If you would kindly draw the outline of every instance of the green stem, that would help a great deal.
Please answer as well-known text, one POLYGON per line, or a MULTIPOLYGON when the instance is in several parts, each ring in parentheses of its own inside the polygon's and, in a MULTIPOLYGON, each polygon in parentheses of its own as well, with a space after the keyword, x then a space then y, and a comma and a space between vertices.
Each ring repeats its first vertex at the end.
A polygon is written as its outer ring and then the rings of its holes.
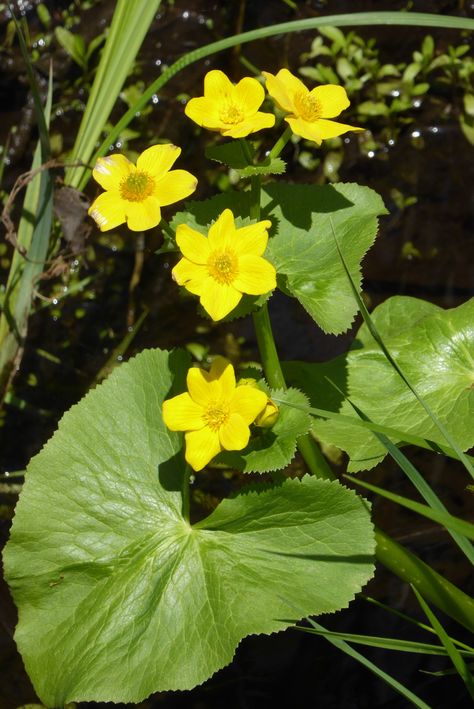
POLYGON ((287 126, 285 130, 273 147, 270 151, 268 157, 270 160, 275 158, 279 156, 282 151, 291 137, 292 133, 291 127, 287 126))
POLYGON ((174 240, 175 238, 175 234, 171 227, 167 221, 167 220, 162 217, 160 222, 159 225, 164 233, 169 237, 174 240))
POLYGON ((182 491, 182 515, 185 521, 189 523, 190 519, 190 483, 191 469, 187 463, 183 474, 182 491))

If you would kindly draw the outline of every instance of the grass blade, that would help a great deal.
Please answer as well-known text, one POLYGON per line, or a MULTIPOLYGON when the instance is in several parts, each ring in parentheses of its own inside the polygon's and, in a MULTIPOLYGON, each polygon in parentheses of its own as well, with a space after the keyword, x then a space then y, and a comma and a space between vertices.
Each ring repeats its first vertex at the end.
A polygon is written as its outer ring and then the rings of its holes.
POLYGON ((325 628, 308 617, 307 619, 314 629, 320 632, 321 634, 326 633, 325 637, 329 642, 364 666, 377 676, 415 706, 421 709, 430 709, 429 705, 412 692, 390 675, 385 672, 364 656, 358 652, 342 639, 328 635, 325 628))
POLYGON ((460 651, 455 646, 439 621, 416 588, 412 587, 421 607, 446 650, 454 666, 464 683, 472 699, 474 700, 474 679, 469 670, 460 651))
MULTIPOLYGON (((442 645, 429 644, 416 641, 410 641, 397 638, 390 638, 338 632, 313 628, 308 628, 301 626, 295 626, 299 630, 324 637, 340 639, 348 642, 365 646, 400 652, 409 652, 419 654, 446 656, 447 652, 446 648, 442 645)), ((459 652, 469 658, 474 655, 474 651, 468 651, 464 650, 459 652)))
MULTIPOLYGON (((84 114, 72 152, 71 162, 81 161, 87 163, 90 159, 100 135, 132 66, 138 51, 162 0, 118 0, 108 35, 84 114)), ((71 167, 66 170, 65 183, 76 188, 81 181, 85 168, 81 167, 71 167)))
MULTIPOLYGON (((35 176, 27 187, 17 237, 18 246, 26 255, 26 259, 17 248, 13 255, 3 301, 0 322, 0 401, 3 401, 14 373, 21 359, 36 282, 43 269, 49 246, 53 211, 53 185, 49 171, 45 169, 35 176)), ((52 100, 52 70, 50 70, 48 94, 43 117, 46 127, 48 127, 52 100)), ((44 147, 40 141, 36 148, 32 165, 33 170, 41 167, 44 147)))
POLYGON ((458 517, 452 515, 446 511, 435 509, 400 495, 396 494, 347 474, 343 476, 352 482, 393 502, 427 518, 472 540, 474 540, 474 525, 458 517))

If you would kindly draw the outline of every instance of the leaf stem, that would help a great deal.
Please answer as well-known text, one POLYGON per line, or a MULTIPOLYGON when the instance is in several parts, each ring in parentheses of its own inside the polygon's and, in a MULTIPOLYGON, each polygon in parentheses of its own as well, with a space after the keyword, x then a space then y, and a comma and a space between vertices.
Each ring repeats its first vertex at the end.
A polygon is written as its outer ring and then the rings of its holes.
POLYGON ((159 223, 159 225, 164 233, 170 238, 174 241, 175 237, 175 234, 167 220, 162 217, 159 223))

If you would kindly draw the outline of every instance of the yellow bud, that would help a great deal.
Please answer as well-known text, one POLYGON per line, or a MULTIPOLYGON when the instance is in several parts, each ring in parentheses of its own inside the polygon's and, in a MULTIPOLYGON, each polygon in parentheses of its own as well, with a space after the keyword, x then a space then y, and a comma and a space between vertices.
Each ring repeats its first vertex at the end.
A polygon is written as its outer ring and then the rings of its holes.
POLYGON ((260 427, 269 428, 273 426, 278 418, 279 414, 279 408, 272 399, 268 399, 266 405, 264 409, 255 420, 255 424, 260 427))

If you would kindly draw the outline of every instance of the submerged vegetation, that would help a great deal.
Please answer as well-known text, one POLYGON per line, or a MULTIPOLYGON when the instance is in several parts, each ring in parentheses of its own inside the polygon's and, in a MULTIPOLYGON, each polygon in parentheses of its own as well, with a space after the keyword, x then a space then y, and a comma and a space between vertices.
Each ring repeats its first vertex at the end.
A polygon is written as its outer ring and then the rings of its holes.
MULTIPOLYGON (((85 702, 129 702, 154 707, 152 693, 185 690, 178 700, 183 707, 201 683, 220 705, 230 699, 235 650, 248 635, 271 635, 260 655, 279 642, 276 630, 300 629, 296 663, 300 685, 293 684, 288 702, 299 704, 310 686, 325 707, 343 701, 337 672, 323 691, 313 677, 327 677, 328 669, 314 654, 318 635, 336 648, 333 665, 369 670, 384 702, 397 693, 413 706, 430 707, 442 695, 474 699, 473 658, 474 600, 460 570, 472 570, 474 526, 466 514, 474 475, 474 307, 471 260, 462 253, 471 218, 463 185, 469 180, 457 158, 444 186, 446 202, 455 192, 459 244, 429 212, 436 210, 433 184, 447 169, 446 155, 471 151, 474 141, 472 19, 404 12, 305 15, 294 3, 276 3, 273 23, 257 22, 243 2, 234 32, 220 28, 229 11, 222 8, 212 19, 193 9, 198 36, 185 54, 188 10, 157 0, 119 0, 115 3, 76 2, 61 10, 41 2, 22 17, 6 6, 2 53, 13 73, 16 61, 28 83, 26 138, 22 124, 3 135, 2 190, 5 242, 1 247, 0 392, 3 405, 2 524, 13 518, 3 556, 5 578, 19 613, 14 639, 35 692, 5 689, 5 703, 13 708, 34 700, 52 708, 85 702), (434 524, 457 568, 445 570, 409 542, 428 533, 434 524), (400 668, 396 658, 409 653, 431 674, 429 683, 400 668), (380 583, 385 576, 408 591, 404 606, 380 583), (413 33, 410 51, 395 46, 391 32, 413 33), (438 294, 430 284, 441 273, 448 289, 438 294), (394 633, 384 624, 378 617, 400 619, 394 633), (164 53, 148 63, 151 42, 164 53), (383 23, 385 44, 372 36, 383 23), (419 42, 416 26, 432 28, 419 42), (362 293, 362 274, 368 274, 369 289, 362 293), (415 209, 427 204, 414 227, 415 209), (438 664, 422 665, 430 654, 438 664)), ((280 674, 278 658, 267 676, 280 674)))

